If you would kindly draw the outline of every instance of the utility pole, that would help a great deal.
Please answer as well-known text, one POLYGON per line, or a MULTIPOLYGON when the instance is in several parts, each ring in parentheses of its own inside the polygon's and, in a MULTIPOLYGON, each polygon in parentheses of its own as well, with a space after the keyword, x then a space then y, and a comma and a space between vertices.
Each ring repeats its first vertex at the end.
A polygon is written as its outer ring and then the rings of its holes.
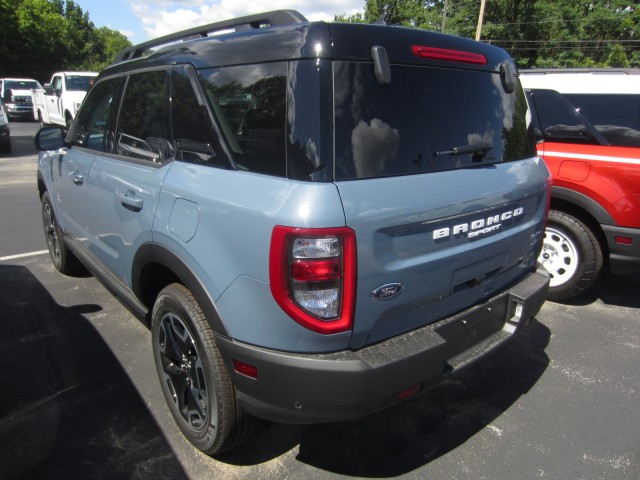
POLYGON ((477 41, 479 41, 481 36, 481 32, 483 24, 484 14, 485 10, 486 0, 481 0, 480 12, 479 15, 478 22, 475 39, 477 41))
POLYGON ((443 33, 445 32, 446 22, 447 8, 448 0, 444 0, 444 4, 442 17, 441 28, 441 32, 443 33))

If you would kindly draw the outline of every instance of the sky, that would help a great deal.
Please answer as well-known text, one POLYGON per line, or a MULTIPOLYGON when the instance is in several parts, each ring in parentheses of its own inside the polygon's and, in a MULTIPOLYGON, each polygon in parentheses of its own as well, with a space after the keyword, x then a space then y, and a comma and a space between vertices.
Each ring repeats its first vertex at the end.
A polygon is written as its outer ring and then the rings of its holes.
POLYGON ((134 44, 188 28, 240 16, 280 9, 288 9, 297 10, 310 20, 332 20, 336 14, 352 15, 358 12, 363 13, 366 0, 191 0, 174 1, 170 0, 74 0, 88 16, 97 28, 104 26, 122 33, 134 44))

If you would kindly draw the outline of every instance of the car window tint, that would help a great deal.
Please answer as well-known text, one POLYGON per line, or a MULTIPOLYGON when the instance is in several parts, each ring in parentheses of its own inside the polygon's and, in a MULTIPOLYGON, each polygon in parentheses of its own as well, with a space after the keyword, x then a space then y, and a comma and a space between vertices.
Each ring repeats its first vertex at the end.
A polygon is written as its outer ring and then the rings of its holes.
POLYGON ((504 90, 499 75, 465 70, 398 65, 391 65, 391 83, 380 87, 371 64, 335 61, 334 66, 335 155, 335 178, 341 180, 382 177, 423 173, 471 167, 526 158, 535 155, 535 142, 532 129, 527 126, 527 103, 522 91, 519 87, 512 94, 504 90), (474 145, 487 146, 483 149, 456 155, 453 149, 474 145))
POLYGON ((115 153, 137 159, 155 162, 161 162, 173 156, 173 148, 168 140, 165 107, 165 71, 152 71, 129 76, 122 103, 116 135, 115 153))
POLYGON ((608 141, 610 145, 640 147, 640 94, 617 94, 563 94, 594 126, 608 141))
POLYGON ((171 108, 173 139, 173 143, 176 159, 196 163, 205 163, 226 168, 230 164, 220 145, 217 133, 214 128, 206 105, 202 103, 194 90, 186 67, 181 66, 176 68, 172 71, 171 94, 171 108))
POLYGON ((239 169, 279 176, 286 176, 285 133, 286 119, 286 89, 287 67, 286 63, 273 63, 212 69, 200 72, 201 83, 214 113, 239 169))
POLYGON ((71 132, 71 143, 83 147, 104 152, 108 152, 110 148, 108 133, 108 129, 113 113, 113 99, 120 85, 120 79, 115 79, 97 83, 87 96, 77 117, 73 128, 71 132))

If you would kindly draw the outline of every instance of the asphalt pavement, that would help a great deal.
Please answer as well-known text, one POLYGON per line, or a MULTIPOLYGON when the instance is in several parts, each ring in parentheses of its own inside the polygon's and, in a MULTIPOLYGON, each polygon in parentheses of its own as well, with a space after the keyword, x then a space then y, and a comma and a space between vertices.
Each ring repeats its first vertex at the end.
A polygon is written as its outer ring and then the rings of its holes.
POLYGON ((547 303, 525 332, 493 356, 452 379, 397 406, 356 421, 312 426, 265 425, 255 438, 235 452, 214 459, 200 453, 183 439, 165 406, 154 369, 148 327, 133 317, 91 275, 63 276, 54 270, 45 251, 35 180, 36 156, 30 141, 38 125, 31 123, 12 123, 13 155, 0 155, 0 359, 0 479, 290 479, 319 480, 353 478, 454 479, 640 479, 640 275, 617 277, 603 275, 593 292, 571 303, 547 303))

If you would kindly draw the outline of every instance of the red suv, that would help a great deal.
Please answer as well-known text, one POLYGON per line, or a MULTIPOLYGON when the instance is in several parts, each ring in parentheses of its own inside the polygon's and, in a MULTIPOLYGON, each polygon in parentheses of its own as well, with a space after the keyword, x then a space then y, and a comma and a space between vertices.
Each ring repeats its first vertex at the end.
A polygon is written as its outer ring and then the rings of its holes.
POLYGON ((640 273, 640 69, 608 70, 592 69, 587 70, 526 70, 521 72, 521 81, 526 91, 538 139, 537 152, 543 157, 551 172, 553 180, 551 207, 540 260, 551 274, 549 299, 566 300, 583 292, 593 285, 604 266, 614 274, 640 273))

